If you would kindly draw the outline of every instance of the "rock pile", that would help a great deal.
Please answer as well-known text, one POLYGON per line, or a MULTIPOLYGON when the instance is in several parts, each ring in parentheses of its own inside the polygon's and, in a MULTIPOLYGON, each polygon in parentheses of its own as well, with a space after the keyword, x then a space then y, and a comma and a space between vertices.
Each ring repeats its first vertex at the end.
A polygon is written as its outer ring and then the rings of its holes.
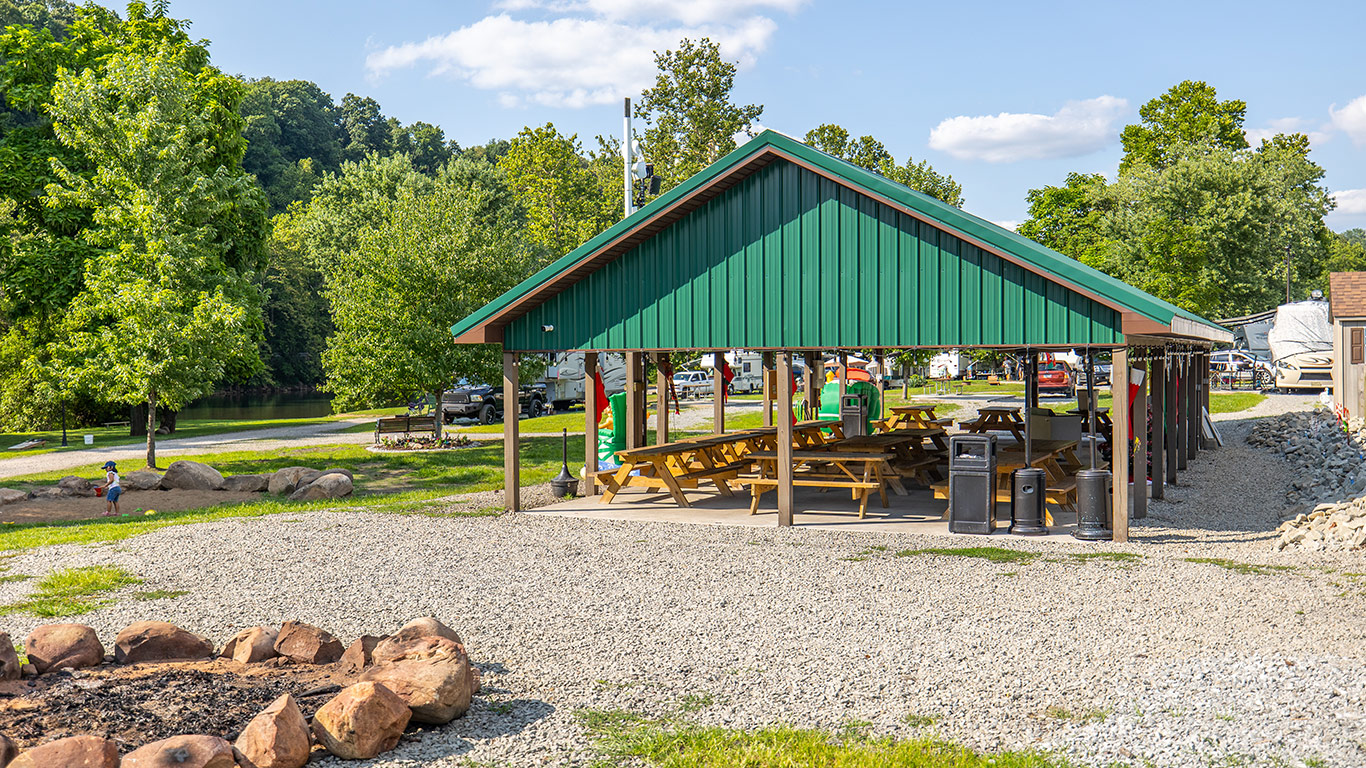
MULTIPOLYGON (((232 475, 226 477, 210 466, 189 460, 179 460, 172 463, 163 476, 151 471, 135 471, 121 476, 121 486, 128 491, 165 490, 262 492, 288 496, 290 500, 330 500, 348 496, 354 491, 354 478, 349 470, 338 468, 319 470, 303 467, 288 467, 272 473, 232 475)), ((65 476, 55 486, 36 489, 30 493, 14 489, 0 488, 0 506, 36 498, 94 497, 94 485, 87 479, 76 476, 65 476)))
MULTIPOLYGON (((139 768, 150 766, 193 766, 197 768, 301 768, 310 760, 315 744, 342 759, 370 759, 396 747, 409 723, 443 724, 465 714, 480 683, 457 633, 434 618, 426 617, 408 623, 392 636, 363 636, 343 652, 342 643, 323 629, 291 620, 278 629, 258 626, 241 631, 217 655, 248 664, 335 664, 333 673, 347 679, 336 695, 319 707, 310 722, 293 696, 284 694, 256 715, 232 743, 214 733, 181 735, 137 747, 119 760, 117 742, 84 733, 50 741, 20 753, 9 739, 0 735, 0 765, 34 768, 61 765, 139 768)), ((118 633, 113 656, 107 656, 94 630, 78 623, 37 627, 24 644, 31 663, 24 668, 28 676, 77 670, 107 663, 143 664, 206 659, 215 655, 211 641, 165 622, 137 622, 118 633)), ((301 694, 304 698, 328 691, 319 689, 301 694)), ((7 637, 0 633, 0 641, 13 652, 7 637)))
POLYGON ((1328 410, 1290 413, 1263 420, 1253 427, 1247 439, 1249 443, 1278 451, 1295 466, 1294 481, 1286 493, 1287 507, 1281 514, 1282 521, 1276 546, 1280 551, 1292 546, 1311 551, 1366 548, 1366 421, 1356 417, 1343 426, 1328 410))

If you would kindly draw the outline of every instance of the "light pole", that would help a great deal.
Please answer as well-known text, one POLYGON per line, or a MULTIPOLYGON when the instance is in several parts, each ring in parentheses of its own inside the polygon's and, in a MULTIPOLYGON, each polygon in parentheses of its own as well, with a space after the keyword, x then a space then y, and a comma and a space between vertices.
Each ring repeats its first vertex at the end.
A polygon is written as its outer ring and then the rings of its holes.
POLYGON ((1291 246, 1288 242, 1285 246, 1286 299, 1287 304, 1291 302, 1291 246))
POLYGON ((632 176, 632 167, 633 161, 632 152, 631 99, 627 96, 624 100, 624 117, 623 124, 624 128, 622 150, 624 162, 624 214, 627 218, 633 213, 632 176))

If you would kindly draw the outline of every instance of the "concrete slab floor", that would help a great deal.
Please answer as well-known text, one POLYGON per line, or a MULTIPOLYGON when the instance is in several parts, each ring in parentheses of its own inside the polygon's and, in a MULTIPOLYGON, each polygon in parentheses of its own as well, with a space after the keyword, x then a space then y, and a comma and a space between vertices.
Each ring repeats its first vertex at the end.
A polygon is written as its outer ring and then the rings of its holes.
MULTIPOLYGON (((763 496, 757 514, 749 514, 750 494, 741 490, 728 499, 709 489, 685 492, 691 507, 682 508, 664 491, 626 488, 606 505, 600 496, 582 497, 530 510, 526 514, 591 519, 753 527, 777 527, 776 495, 771 491, 763 496)), ((884 509, 876 497, 870 498, 865 518, 860 520, 857 513, 857 502, 846 492, 796 488, 794 526, 833 530, 949 535, 946 500, 935 499, 931 490, 910 489, 907 497, 889 494, 889 507, 884 509)), ((1070 535, 1075 521, 1074 515, 1052 510, 1055 524, 1050 530, 1048 538, 1059 537, 1075 541, 1070 535)), ((1010 515, 1009 504, 997 503, 997 529, 991 536, 1009 536, 1010 515)), ((955 538, 980 539, 987 535, 957 534, 955 538)))

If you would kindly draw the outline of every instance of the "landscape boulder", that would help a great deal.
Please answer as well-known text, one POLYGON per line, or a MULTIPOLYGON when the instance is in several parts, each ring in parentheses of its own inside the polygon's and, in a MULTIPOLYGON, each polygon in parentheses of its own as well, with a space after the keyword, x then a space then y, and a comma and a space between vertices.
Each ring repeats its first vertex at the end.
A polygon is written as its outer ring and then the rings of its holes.
POLYGON ((122 758, 121 768, 238 768, 233 746, 221 737, 205 735, 181 735, 148 744, 132 751, 122 758))
POLYGON ((312 664, 327 664, 339 660, 345 649, 341 641, 320 628, 302 622, 288 621, 281 626, 274 648, 277 653, 296 662, 312 664))
POLYGON ((208 658, 213 655, 213 644, 208 639, 166 622, 156 621, 141 621, 128 626, 117 635, 115 646, 115 659, 117 663, 126 664, 190 660, 208 658))
POLYGON ((74 496, 88 497, 96 495, 92 484, 88 479, 73 475, 63 476, 58 482, 57 486, 65 496, 74 496))
POLYGON ((235 742, 235 747, 241 755, 244 768, 302 768, 308 761, 311 748, 311 738, 309 726, 293 697, 285 693, 252 719, 235 742))
POLYGON ((274 472, 268 483, 268 492, 274 495, 287 495, 293 493, 299 485, 300 478, 313 471, 309 467, 296 467, 283 468, 274 472))
POLYGON ((91 735, 78 735, 46 743, 21 753, 7 768, 118 768, 120 764, 118 748, 114 741, 91 735))
POLYGON ((366 635, 359 638, 347 647, 339 661, 341 670, 347 674, 358 674, 372 664, 372 655, 375 648, 384 638, 366 635))
POLYGON ((411 645, 409 654, 399 660, 377 664, 364 672, 360 680, 381 683, 405 702, 412 711, 412 719, 418 723, 443 724, 463 715, 469 709, 474 680, 464 646, 443 637, 425 637, 411 645))
POLYGON ((313 732, 319 742, 332 754, 345 759, 370 759, 395 747, 411 717, 411 711, 404 701, 383 685, 372 682, 360 682, 348 687, 318 709, 313 719, 313 732))
POLYGON ((278 631, 271 627, 258 626, 243 630, 229 640, 220 654, 221 657, 229 658, 241 663, 255 663, 278 656, 274 646, 278 638, 278 631))
POLYGON ((159 490, 162 486, 162 476, 153 471, 145 470, 138 470, 120 476, 120 484, 123 489, 131 491, 159 490))
POLYGON ((178 460, 170 464, 161 480, 161 487, 166 489, 202 491, 220 490, 224 484, 224 478, 216 469, 204 464, 188 460, 178 460))
POLYGON ((7 488, 0 488, 0 506, 7 504, 20 502, 29 499, 29 494, 25 492, 7 488))
POLYGON ((350 495, 353 490, 353 483, 351 478, 346 475, 335 473, 320 476, 307 485, 298 488, 288 497, 292 501, 327 500, 343 498, 350 495))
POLYGON ((79 624, 54 624, 40 626, 30 634, 25 643, 25 654, 39 674, 66 668, 98 667, 104 660, 104 650, 93 628, 79 624))
POLYGON ((272 474, 239 474, 225 477, 222 490, 238 492, 263 492, 267 490, 272 474))
POLYGON ((4 632, 0 632, 0 681, 20 679, 22 670, 21 665, 10 635, 4 632))
POLYGON ((413 647, 424 638, 439 637, 463 645, 463 641, 456 632, 433 617, 421 617, 412 620, 377 645, 372 653, 373 663, 393 661, 409 655, 413 647))
POLYGON ((30 497, 35 499, 69 498, 70 495, 62 488, 55 486, 48 486, 36 488, 31 492, 30 497))
POLYGON ((297 484, 299 488, 310 484, 323 476, 333 474, 341 474, 354 481, 354 476, 350 470, 343 468, 330 468, 322 470, 310 470, 299 477, 297 484))
POLYGON ((16 758, 19 752, 17 745, 7 737, 0 735, 0 768, 7 766, 16 758))

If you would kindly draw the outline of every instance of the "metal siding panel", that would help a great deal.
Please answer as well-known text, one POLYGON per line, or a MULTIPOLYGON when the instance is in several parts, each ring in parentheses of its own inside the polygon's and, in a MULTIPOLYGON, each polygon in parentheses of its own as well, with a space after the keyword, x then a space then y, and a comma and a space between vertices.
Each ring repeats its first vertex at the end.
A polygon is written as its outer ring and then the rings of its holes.
POLYGON ((918 221, 917 226, 920 256, 920 292, 919 296, 920 312, 920 336, 922 345, 935 346, 941 343, 939 317, 939 288, 940 284, 939 263, 940 258, 938 229, 918 221))
POLYGON ((1068 318, 1067 297, 1068 292, 1064 287, 1051 281, 1046 282, 1046 312, 1045 342, 1052 344, 1067 343, 1067 322, 1068 318))
POLYGON ((763 256, 761 200, 755 195, 758 188, 758 178, 751 176, 743 182, 746 199, 746 252, 747 274, 755 278, 751 281, 746 310, 746 335, 748 339, 757 340, 761 338, 764 320, 763 306, 766 282, 763 278, 763 256))
POLYGON ((801 335, 803 316, 801 298, 805 276, 802 261, 801 223, 798 217, 800 210, 800 189, 802 177, 806 172, 796 166, 785 166, 783 170, 783 180, 779 207, 782 224, 783 268, 785 289, 778 303, 778 311, 782 314, 784 339, 799 340, 801 335))
POLYGON ((1001 274, 1002 268, 1002 260, 994 254, 982 252, 981 327, 981 342, 987 345, 998 345, 1003 343, 1002 314, 1002 304, 1003 294, 1001 274))
POLYGON ((961 301, 958 313, 960 326, 960 335, 959 342, 965 344, 980 344, 983 306, 981 268, 981 253, 976 246, 960 241, 960 291, 961 301))
POLYGON ((780 164, 771 164, 764 168, 763 199, 763 220, 766 290, 763 297, 764 305, 764 332, 760 340, 763 346, 773 346, 781 343, 783 338, 783 319, 781 315, 782 267, 781 263, 782 245, 782 236, 780 228, 780 164))
POLYGON ((901 344, 919 344, 921 335, 919 317, 920 308, 919 285, 920 272, 919 259, 919 241, 916 235, 917 221, 904 213, 897 212, 899 279, 900 292, 897 298, 897 304, 899 317, 898 328, 898 337, 901 344))
POLYGON ((804 347, 814 345, 820 334, 821 242, 819 182, 813 174, 803 174, 800 194, 802 265, 804 278, 799 311, 802 318, 802 332, 799 339, 799 345, 804 347))
POLYGON ((1046 280, 1041 276, 1032 272, 1025 272, 1025 331, 1023 343, 1030 345, 1037 345, 1043 343, 1046 324, 1046 280))
POLYGON ((818 183, 820 190, 820 256, 823 293, 815 309, 820 315, 820 333, 827 347, 837 346, 839 335, 839 317, 843 308, 839 279, 840 275, 840 244, 839 240, 840 210, 837 184, 821 177, 818 183))
POLYGON ((900 233, 897 227, 897 212, 888 206, 878 205, 879 278, 877 282, 879 291, 879 306, 876 344, 880 347, 891 346, 897 337, 901 304, 897 296, 901 279, 899 251, 900 233))
POLYGON ((695 345, 699 347, 714 348, 715 343, 711 330, 714 306, 711 291, 711 273, 712 261, 710 249, 712 238, 712 228, 717 202, 713 199, 700 210, 701 215, 695 217, 692 246, 696 259, 696 268, 694 286, 695 345))
POLYGON ((863 195, 859 207, 860 226, 859 239, 859 270, 857 275, 860 325, 856 343, 860 347, 874 347, 878 345, 879 336, 880 288, 881 282, 879 232, 876 201, 863 195))
POLYGON ((960 344, 961 334, 960 314, 961 308, 959 285, 960 281, 961 262, 959 252, 961 241, 951 235, 943 234, 941 238, 940 285, 940 303, 939 310, 941 343, 948 346, 960 344))
POLYGON ((838 341, 840 346, 849 347, 857 345, 860 305, 859 289, 860 235, 859 224, 860 218, 858 209, 860 195, 849 188, 840 186, 840 269, 838 289, 842 295, 838 341))
POLYGON ((1025 337, 1026 320, 1024 274, 1024 270, 1016 264, 1005 262, 1002 265, 1002 342, 1008 344, 1023 344, 1025 337))

